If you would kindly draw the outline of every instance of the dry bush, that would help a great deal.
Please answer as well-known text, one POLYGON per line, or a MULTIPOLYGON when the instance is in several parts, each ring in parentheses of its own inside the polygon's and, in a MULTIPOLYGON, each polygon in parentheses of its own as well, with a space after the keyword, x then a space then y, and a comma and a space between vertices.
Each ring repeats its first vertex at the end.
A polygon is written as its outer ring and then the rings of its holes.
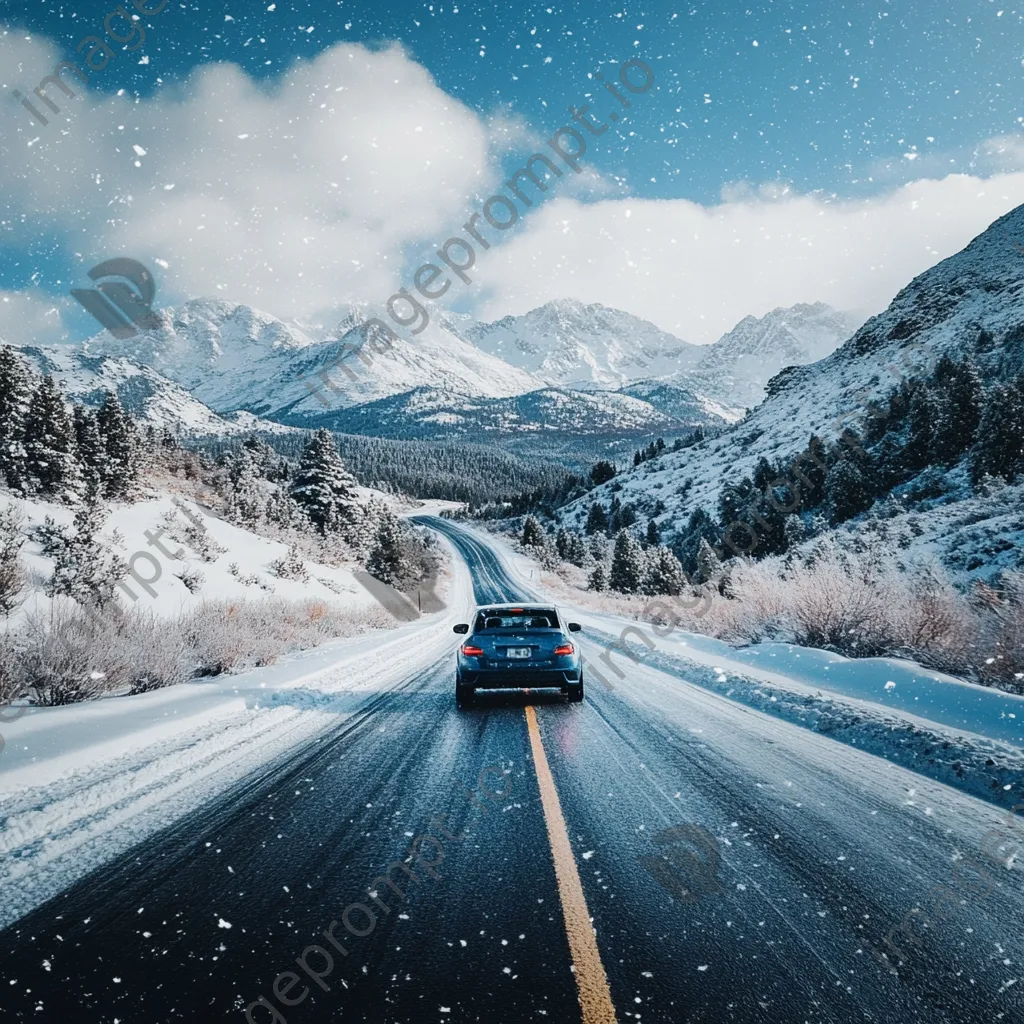
POLYGON ((330 639, 354 635, 370 628, 387 628, 395 622, 378 606, 357 609, 339 608, 318 600, 297 601, 211 601, 174 619, 161 619, 141 609, 92 615, 71 601, 55 601, 48 615, 32 615, 21 633, 0 636, 0 701, 11 700, 33 688, 41 705, 61 705, 113 693, 139 693, 195 678, 271 664, 287 652, 314 646, 330 639))
POLYGON ((14 644, 12 637, 8 634, 0 634, 0 705, 8 705, 22 694, 24 688, 20 678, 20 655, 14 644))
POLYGON ((999 590, 984 586, 978 588, 976 598, 989 627, 985 632, 980 669, 984 678, 1016 693, 1024 693, 1024 573, 1018 572, 1006 573, 999 590))
POLYGON ((870 545, 853 554, 825 541, 803 559, 779 556, 752 563, 736 559, 725 564, 718 579, 679 597, 646 599, 574 589, 561 579, 557 588, 572 600, 594 609, 711 636, 736 644, 776 641, 836 651, 850 657, 892 656, 912 659, 927 667, 1024 693, 1024 573, 1008 577, 1000 591, 991 589, 975 603, 958 591, 939 566, 904 568, 883 544, 870 545))
POLYGON ((0 508, 0 613, 7 615, 20 603, 19 599, 27 583, 27 577, 19 558, 20 551, 26 539, 21 528, 25 517, 20 508, 12 504, 0 508))
POLYGON ((87 615, 72 602, 56 600, 52 605, 49 616, 35 615, 29 617, 25 635, 18 638, 21 658, 19 668, 20 682, 36 691, 38 703, 47 706, 61 705, 91 698, 126 685, 129 666, 124 657, 126 645, 117 642, 118 623, 87 615))
POLYGON ((281 599, 259 601, 209 602, 181 617, 177 622, 193 658, 195 675, 215 675, 274 663, 283 653, 317 645, 330 639, 351 636, 370 628, 389 628, 395 621, 378 607, 352 609, 337 607, 318 600, 292 602, 281 599))

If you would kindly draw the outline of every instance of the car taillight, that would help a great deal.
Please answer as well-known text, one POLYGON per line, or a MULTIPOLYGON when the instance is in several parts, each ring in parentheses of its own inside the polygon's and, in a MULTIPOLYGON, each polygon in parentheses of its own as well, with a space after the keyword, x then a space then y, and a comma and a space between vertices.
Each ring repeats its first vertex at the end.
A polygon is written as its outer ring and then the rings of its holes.
POLYGON ((465 655, 470 656, 482 656, 484 653, 483 649, 470 644, 463 644, 460 651, 465 655))
POLYGON ((574 653, 575 649, 571 643, 556 646, 554 650, 554 655, 570 655, 574 653))

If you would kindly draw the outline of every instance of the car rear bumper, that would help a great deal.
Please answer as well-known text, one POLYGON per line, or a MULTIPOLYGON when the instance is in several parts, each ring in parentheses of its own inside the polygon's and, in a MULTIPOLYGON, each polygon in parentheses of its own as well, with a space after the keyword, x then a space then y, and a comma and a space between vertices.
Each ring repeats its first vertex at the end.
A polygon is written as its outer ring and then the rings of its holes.
POLYGON ((462 668, 460 675, 462 684, 482 689, 563 687, 580 681, 581 672, 579 667, 562 669, 519 669, 487 669, 472 671, 462 668))

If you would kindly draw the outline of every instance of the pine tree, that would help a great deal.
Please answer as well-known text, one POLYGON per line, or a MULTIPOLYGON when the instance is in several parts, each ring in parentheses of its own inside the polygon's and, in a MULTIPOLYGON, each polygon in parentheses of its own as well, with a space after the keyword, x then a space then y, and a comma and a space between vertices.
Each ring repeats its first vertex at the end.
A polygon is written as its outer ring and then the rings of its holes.
POLYGON ((77 455, 86 490, 100 488, 106 469, 106 455, 95 415, 83 406, 77 404, 73 406, 72 415, 77 455))
POLYGON ((588 545, 588 553, 593 560, 600 563, 606 561, 609 553, 610 543, 605 533, 596 533, 590 537, 588 545))
POLYGON ((56 555, 53 573, 46 589, 50 595, 64 594, 83 604, 103 607, 114 599, 114 588, 127 571, 125 563, 105 547, 99 537, 106 515, 97 490, 89 489, 76 513, 72 530, 63 534, 62 541, 56 555))
POLYGON ((599 562, 594 568, 590 574, 588 582, 589 589, 593 591, 600 592, 607 589, 607 581, 604 566, 599 562))
POLYGON ((656 521, 652 518, 648 523, 646 533, 646 543, 652 546, 656 546, 660 544, 661 536, 661 531, 656 521))
POLYGON ((1019 473, 1024 471, 1024 396, 1019 378, 1015 385, 997 384, 989 391, 985 408, 978 431, 978 437, 972 455, 970 470, 972 480, 976 485, 986 475, 1001 477, 1011 483, 1019 473))
POLYGON ((844 522, 863 511, 870 506, 873 497, 858 466, 851 460, 843 459, 830 469, 826 482, 826 501, 829 513, 830 522, 834 525, 844 522))
POLYGON ((753 475, 753 484, 755 489, 763 493, 766 492, 770 484, 777 476, 769 461, 763 456, 759 458, 755 467, 753 475))
POLYGON ((527 516, 524 523, 521 541, 522 545, 528 547, 542 547, 544 544, 544 532, 538 521, 532 516, 527 516))
POLYGON ((969 357, 958 363, 953 362, 948 356, 943 356, 938 363, 934 376, 938 388, 943 396, 935 428, 934 456, 942 465, 951 466, 971 447, 977 433, 981 418, 981 407, 984 391, 980 375, 975 364, 969 357))
POLYGON ((592 468, 590 474, 591 482, 596 486, 608 481, 615 477, 616 471, 614 464, 605 460, 597 462, 592 468))
POLYGON ((564 561, 568 560, 570 545, 570 533, 563 527, 559 527, 556 534, 555 545, 557 553, 560 559, 564 561))
POLYGON ((585 532, 588 536, 598 533, 606 533, 609 525, 609 518, 602 504, 594 502, 590 507, 585 528, 585 532))
POLYGON ((52 376, 45 376, 32 394, 25 418, 25 469, 28 486, 36 493, 66 501, 73 501, 82 485, 76 456, 73 425, 63 398, 52 376))
POLYGON ((904 470, 907 474, 912 475, 929 465, 936 454, 934 438, 935 425, 939 415, 939 404, 931 388, 926 385, 915 389, 910 402, 908 438, 902 453, 902 462, 904 470))
POLYGON ((637 593, 642 590, 645 575, 644 552, 634 537, 626 530, 622 530, 616 537, 609 580, 611 589, 624 593, 637 593))
POLYGON ((612 532, 617 534, 620 530, 625 529, 633 525, 637 522, 638 516, 635 507, 630 503, 621 504, 616 497, 613 501, 610 528, 612 532))
POLYGON ((34 387, 33 376, 21 358, 8 345, 0 346, 0 483, 14 490, 20 490, 24 488, 26 467, 25 436, 25 417, 34 387))
POLYGON ((716 551, 706 538, 701 537, 696 557, 696 568, 694 578, 696 582, 705 583, 715 581, 722 575, 722 563, 716 551))
POLYGON ((230 486, 228 497, 227 517, 232 521, 243 525, 252 526, 257 524, 264 518, 266 510, 266 502, 258 481, 258 469, 251 450, 243 446, 229 458, 227 469, 230 486))
POLYGON ((648 557, 648 570, 645 589, 646 593, 653 595, 680 595, 686 583, 682 566, 678 559, 667 547, 659 546, 650 551, 648 557))
POLYGON ((106 456, 106 467, 103 475, 105 496, 116 499, 127 498, 134 490, 140 474, 140 443, 134 423, 126 413, 114 391, 107 390, 103 402, 96 415, 96 419, 106 456))
POLYGON ((275 489, 269 494, 265 508, 265 513, 267 520, 285 528, 299 528, 304 518, 303 512, 295 500, 287 493, 279 489, 275 489))
POLYGON ((802 519, 797 514, 791 514, 786 516, 784 527, 787 549, 788 550, 800 544, 807 537, 807 529, 802 519))
POLYGON ((21 531, 22 515, 15 505, 9 504, 0 509, 0 612, 6 617, 19 603, 19 598, 28 579, 19 559, 20 551, 25 541, 25 537, 21 531))
POLYGON ((378 528, 374 545, 367 562, 367 572, 380 581, 400 589, 411 581, 414 574, 412 564, 407 555, 401 528, 397 517, 390 515, 383 518, 378 528))
POLYGON ((786 477, 799 485, 801 491, 802 507, 812 509, 821 504, 825 498, 824 488, 828 465, 828 454, 824 442, 815 434, 811 434, 807 447, 794 458, 787 468, 786 477))
POLYGON ((687 573, 691 575, 697 574, 700 570, 698 557, 702 543, 718 542, 720 531, 713 519, 703 508, 698 507, 691 514, 689 522, 676 539, 674 543, 674 552, 687 573))
POLYGON ((320 428, 305 447, 290 491, 291 495, 305 511, 308 518, 323 535, 331 531, 350 532, 358 517, 355 481, 345 468, 329 431, 320 428))
POLYGON ((580 567, 586 563, 587 557, 587 549, 586 544, 582 535, 575 531, 570 531, 568 537, 567 549, 565 559, 571 563, 580 567))

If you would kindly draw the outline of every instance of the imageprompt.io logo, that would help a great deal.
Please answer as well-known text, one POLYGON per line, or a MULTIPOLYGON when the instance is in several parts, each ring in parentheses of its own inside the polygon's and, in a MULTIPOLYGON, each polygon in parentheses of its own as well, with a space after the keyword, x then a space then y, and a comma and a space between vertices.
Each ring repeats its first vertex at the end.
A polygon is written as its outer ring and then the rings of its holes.
POLYGON ((121 257, 106 261, 92 268, 88 273, 89 278, 98 283, 96 289, 72 289, 71 294, 104 328, 119 339, 132 338, 139 330, 154 329, 160 325, 160 319, 151 309, 156 289, 153 276, 147 268, 136 260, 121 257))
POLYGON ((400 591, 366 572, 357 570, 353 572, 354 579, 388 612, 399 622, 411 622, 425 614, 443 610, 446 606, 434 589, 438 581, 437 571, 431 571, 412 594, 407 594, 400 591))
POLYGON ((717 878, 721 860, 720 846, 714 835, 700 825, 686 823, 663 830, 652 837, 654 844, 662 848, 659 854, 641 856, 637 858, 642 867, 676 900, 684 904, 692 904, 707 896, 726 891, 717 878))

